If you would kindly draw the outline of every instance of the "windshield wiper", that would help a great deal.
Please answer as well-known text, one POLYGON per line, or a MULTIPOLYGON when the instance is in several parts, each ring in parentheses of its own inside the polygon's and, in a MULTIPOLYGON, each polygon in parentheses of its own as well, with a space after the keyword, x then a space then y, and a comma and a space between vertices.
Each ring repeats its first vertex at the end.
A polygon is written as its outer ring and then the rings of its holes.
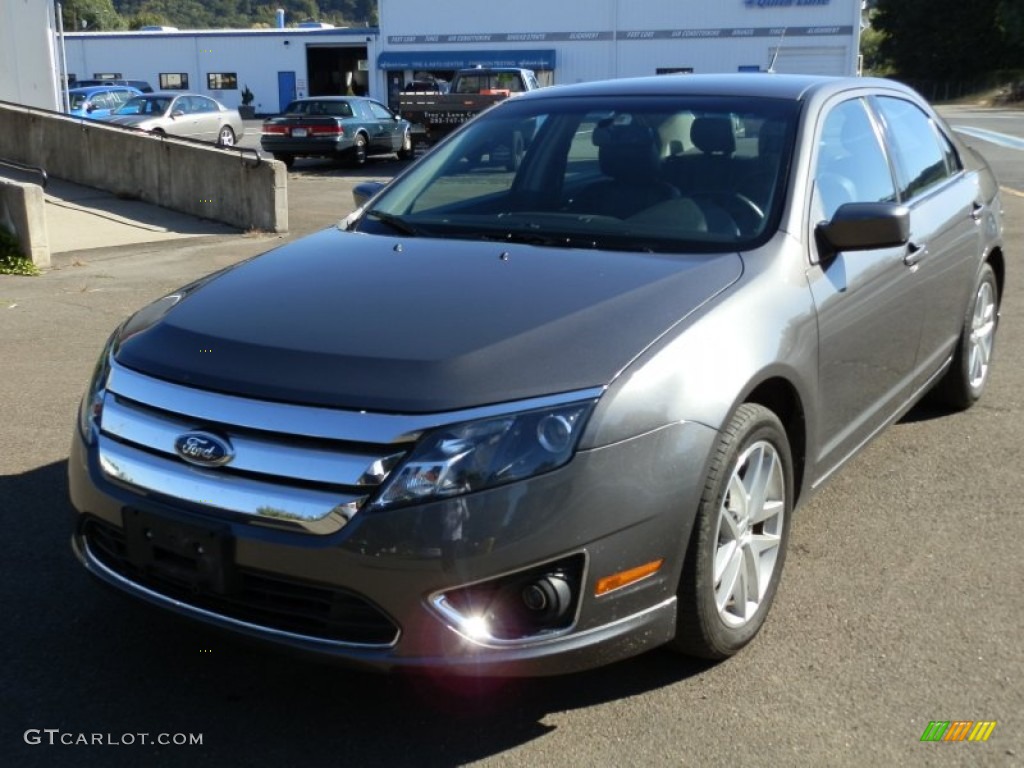
POLYGON ((557 235, 542 234, 538 232, 518 231, 509 231, 500 233, 482 233, 478 235, 481 239, 502 242, 569 248, 593 248, 598 245, 592 237, 584 237, 561 234, 557 235))
POLYGON ((415 236, 419 236, 425 233, 423 230, 410 223, 402 217, 397 215, 376 210, 371 210, 365 213, 366 217, 381 221, 389 225, 396 230, 404 234, 415 236))

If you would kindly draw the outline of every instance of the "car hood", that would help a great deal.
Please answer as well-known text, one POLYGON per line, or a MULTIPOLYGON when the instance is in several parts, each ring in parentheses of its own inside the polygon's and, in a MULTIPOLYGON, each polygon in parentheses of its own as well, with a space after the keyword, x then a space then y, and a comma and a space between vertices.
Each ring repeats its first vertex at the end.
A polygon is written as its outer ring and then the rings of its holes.
POLYGON ((649 345, 702 303, 738 279, 743 265, 737 253, 690 256, 552 248, 464 240, 402 239, 330 229, 270 252, 197 283, 144 309, 125 325, 116 355, 118 363, 153 376, 200 388, 268 400, 403 413, 438 412, 606 385, 649 345))

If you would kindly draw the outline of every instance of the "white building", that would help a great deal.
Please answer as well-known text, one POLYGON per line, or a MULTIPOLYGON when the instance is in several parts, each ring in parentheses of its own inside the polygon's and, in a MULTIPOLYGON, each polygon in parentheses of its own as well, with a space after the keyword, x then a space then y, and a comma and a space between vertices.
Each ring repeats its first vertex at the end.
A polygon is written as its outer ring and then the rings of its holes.
POLYGON ((766 70, 774 62, 775 71, 851 75, 857 71, 861 0, 560 0, 526 0, 494 5, 476 0, 447 0, 430 4, 417 0, 379 0, 380 28, 294 28, 263 30, 167 31, 67 34, 68 73, 80 79, 116 78, 148 80, 156 89, 179 88, 208 94, 231 106, 239 105, 241 92, 247 85, 255 95, 254 105, 260 114, 278 113, 295 96, 364 92, 394 104, 403 85, 421 72, 447 78, 455 69, 479 64, 531 67, 543 83, 549 84, 662 73, 749 71, 766 70))
POLYGON ((54 6, 49 0, 2 0, 0 15, 0 100, 53 110, 58 109, 60 104, 58 50, 56 43, 54 6))
POLYGON ((238 106, 246 86, 255 95, 253 105, 260 114, 277 113, 294 98, 310 95, 380 92, 384 84, 371 82, 372 71, 370 61, 376 56, 379 37, 377 28, 290 28, 259 30, 225 30, 70 33, 64 36, 69 80, 142 80, 150 83, 154 90, 184 90, 209 95, 229 106, 238 106))
POLYGON ((443 73, 459 66, 497 64, 525 66, 535 69, 544 84, 682 72, 726 72, 767 70, 774 60, 774 71, 840 75, 857 73, 861 0, 539 0, 526 0, 494 5, 476 0, 446 0, 430 9, 418 0, 378 0, 382 43, 376 66, 386 72, 390 92, 418 71, 443 73))

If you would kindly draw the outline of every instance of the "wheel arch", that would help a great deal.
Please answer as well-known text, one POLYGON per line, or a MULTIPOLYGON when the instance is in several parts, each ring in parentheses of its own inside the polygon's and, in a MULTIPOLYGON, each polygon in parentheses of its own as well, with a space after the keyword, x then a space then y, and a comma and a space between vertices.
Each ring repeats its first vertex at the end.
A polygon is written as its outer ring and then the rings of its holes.
POLYGON ((761 405, 770 410, 778 417, 784 428, 789 442, 793 465, 794 485, 794 508, 799 500, 804 481, 807 450, 807 427, 803 402, 795 386, 788 380, 782 377, 776 376, 760 382, 748 393, 743 402, 761 405))
POLYGON ((1005 283, 1005 258, 1001 247, 994 247, 987 255, 985 261, 992 267, 996 278, 999 302, 1001 307, 1005 283))

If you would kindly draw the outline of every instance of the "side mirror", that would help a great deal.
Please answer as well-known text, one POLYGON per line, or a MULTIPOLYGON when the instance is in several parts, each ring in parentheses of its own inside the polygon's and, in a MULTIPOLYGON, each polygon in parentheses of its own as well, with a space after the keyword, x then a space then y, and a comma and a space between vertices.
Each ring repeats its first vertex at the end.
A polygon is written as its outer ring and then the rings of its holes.
POLYGON ((174 119, 181 117, 185 114, 183 110, 176 110, 171 113, 171 118, 174 119))
POLYGON ((386 185, 382 182, 376 181, 368 181, 355 185, 352 192, 355 203, 357 207, 361 207, 379 192, 386 185))
POLYGON ((830 221, 818 224, 815 230, 821 250, 829 255, 842 251, 867 250, 904 245, 909 241, 910 227, 910 213, 906 206, 895 203, 846 203, 839 207, 830 221))

